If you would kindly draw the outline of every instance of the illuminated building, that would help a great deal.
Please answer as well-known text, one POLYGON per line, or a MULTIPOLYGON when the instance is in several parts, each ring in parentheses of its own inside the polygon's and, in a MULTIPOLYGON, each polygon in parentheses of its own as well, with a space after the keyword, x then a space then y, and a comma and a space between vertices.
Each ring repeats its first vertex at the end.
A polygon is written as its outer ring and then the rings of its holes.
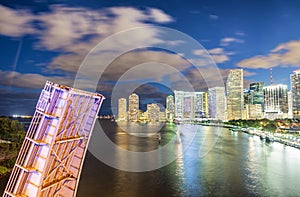
POLYGON ((166 120, 166 113, 164 112, 159 112, 159 121, 161 122, 165 122, 166 120))
POLYGON ((194 119, 200 119, 206 117, 208 117, 208 93, 206 92, 194 92, 193 106, 194 110, 194 119))
POLYGON ((175 97, 175 118, 178 119, 182 119, 183 117, 183 102, 184 92, 182 91, 175 91, 177 90, 174 91, 175 97))
POLYGON ((194 106, 193 108, 194 100, 194 92, 184 92, 183 101, 183 119, 186 120, 191 121, 189 120, 194 120, 194 106))
POLYGON ((299 119, 300 117, 300 70, 295 70, 293 74, 290 75, 291 86, 292 96, 292 103, 293 117, 299 119))
POLYGON ((171 95, 169 95, 166 99, 166 119, 170 121, 173 121, 175 114, 175 110, 174 97, 171 95))
POLYGON ((207 117, 208 113, 208 97, 207 93, 203 92, 190 92, 178 91, 174 91, 175 95, 175 118, 181 120, 185 120, 187 121, 199 119, 206 117, 207 117))
POLYGON ((288 98, 287 94, 288 90, 287 89, 287 85, 279 84, 277 85, 273 85, 267 86, 263 88, 264 96, 264 107, 265 117, 270 119, 281 118, 287 118, 288 108, 288 98))
POLYGON ((125 98, 122 98, 118 99, 118 120, 122 120, 121 121, 127 120, 127 100, 125 98))
POLYGON ((147 106, 148 118, 150 122, 158 122, 160 119, 160 107, 156 104, 147 104, 147 106))
POLYGON ((239 119, 243 119, 244 102, 243 87, 243 70, 241 69, 233 69, 232 71, 231 69, 227 79, 226 86, 227 106, 227 110, 228 120, 239 119))
POLYGON ((245 119, 261 119, 263 117, 262 106, 261 104, 247 104, 245 105, 246 109, 246 114, 244 118, 245 119))
POLYGON ((218 120, 226 121, 227 120, 226 113, 226 103, 225 88, 223 87, 214 87, 208 89, 208 101, 209 105, 208 110, 209 108, 209 114, 211 118, 218 120))
POLYGON ((132 121, 138 121, 139 107, 139 98, 137 94, 134 93, 129 96, 129 120, 132 121))
POLYGON ((251 83, 249 86, 250 88, 251 102, 247 104, 260 104, 262 108, 263 111, 264 107, 264 100, 263 87, 265 86, 264 82, 254 82, 256 83, 251 83))
POLYGON ((292 120, 293 116, 293 104, 292 95, 292 91, 288 91, 288 118, 291 118, 292 120))
POLYGON ((50 82, 47 82, 43 90, 37 103, 35 112, 27 132, 14 167, 3 195, 4 197, 19 196, 28 196, 32 197, 39 196, 76 196, 77 189, 82 168, 88 144, 96 118, 104 97, 100 94, 83 91, 50 82))

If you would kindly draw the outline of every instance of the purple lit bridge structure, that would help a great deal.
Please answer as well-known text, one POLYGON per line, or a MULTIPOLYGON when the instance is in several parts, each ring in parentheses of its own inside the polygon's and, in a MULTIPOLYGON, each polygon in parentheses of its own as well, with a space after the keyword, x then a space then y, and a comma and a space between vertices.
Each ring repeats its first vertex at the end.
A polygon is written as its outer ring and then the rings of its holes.
POLYGON ((82 168, 90 137, 100 108, 104 98, 101 94, 88 92, 57 84, 47 81, 43 90, 37 103, 35 112, 10 177, 3 195, 3 197, 19 197, 28 196, 33 197, 76 196, 77 189, 82 168))

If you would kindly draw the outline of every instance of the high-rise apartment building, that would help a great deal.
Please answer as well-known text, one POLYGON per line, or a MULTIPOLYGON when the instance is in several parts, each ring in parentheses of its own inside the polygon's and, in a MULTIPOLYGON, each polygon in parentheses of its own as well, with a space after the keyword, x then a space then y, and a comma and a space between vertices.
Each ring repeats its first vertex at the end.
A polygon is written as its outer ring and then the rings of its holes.
POLYGON ((150 122, 158 122, 160 119, 160 108, 157 104, 153 103, 151 104, 147 104, 147 106, 148 118, 150 122))
POLYGON ((287 117, 288 109, 288 93, 287 95, 288 90, 287 85, 279 84, 277 85, 273 85, 267 86, 263 88, 264 96, 264 107, 265 117, 270 119, 281 118, 287 117))
POLYGON ((290 75, 291 86, 292 96, 292 105, 293 117, 299 119, 300 117, 300 70, 295 70, 294 73, 290 75))
POLYGON ((173 95, 169 95, 166 99, 166 119, 169 121, 173 121, 173 120, 175 116, 175 110, 174 97, 173 95))
POLYGON ((262 108, 261 104, 246 104, 245 107, 245 114, 246 112, 244 119, 259 119, 263 118, 263 115, 262 108))
POLYGON ((206 92, 195 92, 194 95, 194 104, 193 102, 194 108, 194 119, 202 119, 200 118, 208 117, 208 93, 206 92))
POLYGON ((263 82, 254 82, 256 83, 251 83, 249 86, 250 93, 251 103, 248 104, 254 104, 252 105, 259 104, 262 106, 262 111, 264 107, 264 99, 263 88, 265 85, 265 83, 263 82))
POLYGON ((203 92, 190 92, 178 91, 174 91, 175 95, 175 117, 176 119, 187 120, 191 120, 200 119, 208 116, 208 97, 207 93, 203 92))
POLYGON ((139 98, 137 94, 134 93, 129 96, 129 112, 128 110, 129 120, 132 121, 138 121, 139 107, 139 98))
POLYGON ((119 99, 118 100, 118 120, 124 121, 127 120, 127 102, 126 98, 121 98, 119 99))
POLYGON ((209 105, 208 110, 209 108, 209 113, 210 117, 217 120, 221 120, 223 121, 227 120, 226 113, 226 105, 225 88, 223 87, 215 87, 213 88, 209 88, 208 91, 208 101, 209 105))
POLYGON ((183 104, 184 92, 182 91, 175 91, 177 90, 174 91, 175 97, 175 118, 178 119, 183 119, 184 108, 183 104))
POLYGON ((231 69, 227 79, 226 86, 227 106, 227 108, 228 120, 239 119, 243 119, 244 105, 243 85, 243 70, 241 69, 233 69, 232 71, 231 69))
POLYGON ((292 120, 293 116, 293 102, 292 95, 292 91, 288 91, 288 118, 291 118, 292 120))
POLYGON ((183 101, 183 118, 186 120, 194 120, 194 92, 184 92, 183 101))

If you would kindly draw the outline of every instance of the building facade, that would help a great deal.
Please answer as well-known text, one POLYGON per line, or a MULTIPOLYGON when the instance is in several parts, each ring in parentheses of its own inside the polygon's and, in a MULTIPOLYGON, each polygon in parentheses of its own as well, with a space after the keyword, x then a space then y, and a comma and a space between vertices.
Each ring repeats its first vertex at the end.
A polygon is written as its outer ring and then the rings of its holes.
POLYGON ((243 84, 243 70, 241 69, 233 69, 232 71, 231 69, 227 79, 226 86, 227 106, 227 110, 228 120, 241 119, 243 119, 244 107, 244 103, 243 84))
POLYGON ((295 70, 293 74, 290 75, 291 87, 291 88, 292 96, 291 94, 292 100, 292 104, 293 118, 295 118, 300 119, 300 70, 295 70))
POLYGON ((184 106, 183 105, 184 92, 182 91, 175 91, 177 90, 174 91, 175 97, 175 118, 178 119, 183 119, 184 106))
POLYGON ((160 119, 160 108, 158 104, 153 103, 151 104, 147 104, 148 120, 151 122, 158 122, 160 119))
POLYGON ((123 121, 127 120, 127 102, 126 98, 121 98, 119 99, 118 100, 118 120, 123 121))
POLYGON ((165 115, 167 120, 169 121, 173 121, 173 120, 175 116, 175 110, 174 97, 173 95, 169 95, 166 99, 166 113, 165 115))
POLYGON ((262 105, 260 104, 246 104, 245 107, 246 114, 244 118, 245 119, 259 119, 263 118, 263 116, 262 105))
POLYGON ((226 113, 226 103, 225 88, 223 87, 215 87, 213 88, 209 88, 208 91, 208 101, 209 107, 208 105, 210 119, 211 118, 218 120, 226 121, 227 120, 226 113))
POLYGON ((129 120, 134 122, 137 121, 138 121, 139 109, 139 98, 137 94, 134 93, 129 96, 129 108, 128 110, 129 120))
POLYGON ((263 82, 254 82, 256 83, 252 83, 249 85, 250 95, 250 103, 248 104, 254 104, 252 105, 259 104, 260 104, 263 111, 264 109, 264 98, 263 89, 265 85, 265 83, 263 82))
POLYGON ((208 94, 205 92, 190 92, 178 91, 174 91, 175 95, 175 118, 181 120, 190 121, 200 119, 208 116, 208 94))
POLYGON ((267 86, 263 88, 264 96, 264 106, 265 118, 271 119, 282 118, 287 118, 288 114, 288 93, 287 95, 288 90, 287 85, 279 84, 277 85, 273 85, 267 86))
POLYGON ((288 91, 288 118, 292 119, 293 117, 293 104, 292 91, 288 91))

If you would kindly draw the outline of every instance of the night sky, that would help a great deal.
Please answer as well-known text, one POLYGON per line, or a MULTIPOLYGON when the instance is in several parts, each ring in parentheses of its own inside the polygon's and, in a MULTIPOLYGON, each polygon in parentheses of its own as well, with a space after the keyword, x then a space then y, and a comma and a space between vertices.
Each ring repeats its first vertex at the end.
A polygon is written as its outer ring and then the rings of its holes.
MULTIPOLYGON (((290 84, 289 76, 293 70, 298 70, 300 66, 300 1, 278 0, 269 1, 253 0, 245 0, 169 1, 146 0, 134 1, 101 1, 97 0, 77 1, 48 1, 44 0, 26 1, 2 0, 0 7, 0 115, 32 115, 40 92, 47 80, 67 85, 73 86, 78 70, 84 59, 97 44, 112 35, 132 28, 152 25, 171 28, 187 35, 199 42, 211 56, 218 67, 223 80, 226 80, 229 69, 238 68, 244 68, 245 88, 250 82, 261 81, 270 84, 269 68, 273 67, 273 75, 274 83, 290 84)), ((125 80, 121 77, 136 65, 151 62, 161 62, 173 66, 190 82, 197 91, 205 91, 207 87, 199 74, 195 74, 193 67, 184 57, 169 51, 149 49, 136 49, 117 57, 105 70, 99 81, 96 90, 107 97, 101 110, 101 114, 110 114, 110 98, 117 81, 122 79, 122 85, 131 81, 125 80)), ((150 66, 145 64, 145 71, 138 79, 132 77, 132 81, 139 81, 141 85, 135 90, 140 96, 142 109, 148 103, 156 102, 164 104, 165 97, 172 92, 174 86, 168 84, 181 83, 178 76, 169 76, 159 73, 153 74, 146 69, 150 66), (146 83, 142 78, 148 78, 146 83)), ((159 43, 167 42, 171 45, 180 45, 184 42, 177 40, 171 42, 158 37, 161 32, 153 30, 130 36, 117 45, 121 48, 131 43, 145 42, 147 45, 155 40, 159 43)), ((128 91, 122 95, 127 98, 132 91, 128 91)), ((116 100, 112 100, 114 106, 116 100)))

